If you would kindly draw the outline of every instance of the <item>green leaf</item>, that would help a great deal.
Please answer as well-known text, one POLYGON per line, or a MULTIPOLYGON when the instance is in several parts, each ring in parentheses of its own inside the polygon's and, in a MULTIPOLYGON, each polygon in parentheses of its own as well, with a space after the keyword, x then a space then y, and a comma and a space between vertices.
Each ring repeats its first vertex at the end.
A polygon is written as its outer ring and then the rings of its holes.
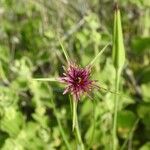
POLYGON ((142 146, 139 150, 150 150, 150 142, 148 142, 142 146))
POLYGON ((150 83, 146 84, 142 84, 141 86, 141 89, 143 97, 143 99, 145 102, 149 102, 150 104, 150 83))
POLYGON ((147 51, 146 50, 148 51, 150 48, 150 37, 135 37, 132 41, 132 47, 133 51, 137 53, 138 54, 140 54, 147 51))
POLYGON ((108 44, 104 46, 102 50, 98 53, 96 57, 90 62, 89 66, 93 66, 93 65, 95 62, 106 49, 110 44, 109 42, 108 44))
POLYGON ((149 78, 150 74, 150 66, 147 66, 143 68, 142 66, 141 70, 140 68, 137 73, 138 77, 138 82, 143 83, 141 84, 145 83, 143 84, 148 83, 150 83, 150 76, 149 78))
POLYGON ((134 113, 130 111, 125 110, 123 111, 118 112, 118 116, 117 120, 118 128, 119 135, 124 138, 126 138, 128 136, 129 132, 132 128, 136 120, 136 117, 134 113))
POLYGON ((35 78, 32 80, 41 81, 45 81, 48 82, 46 81, 52 82, 56 82, 58 80, 55 78, 35 78))
POLYGON ((23 125, 24 121, 24 119, 21 113, 17 111, 12 107, 9 107, 5 109, 5 114, 1 121, 0 129, 3 131, 7 132, 10 136, 16 136, 20 131, 23 125))
POLYGON ((150 103, 144 103, 139 105, 138 104, 137 111, 137 112, 139 116, 142 120, 146 128, 147 127, 149 130, 150 128, 150 103))

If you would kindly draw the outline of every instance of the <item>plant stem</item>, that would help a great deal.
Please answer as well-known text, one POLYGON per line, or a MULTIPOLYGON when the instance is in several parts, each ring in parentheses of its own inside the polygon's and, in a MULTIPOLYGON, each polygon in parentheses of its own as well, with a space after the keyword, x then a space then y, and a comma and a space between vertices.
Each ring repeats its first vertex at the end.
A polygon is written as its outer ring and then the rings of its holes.
POLYGON ((77 103, 74 99, 72 104, 73 104, 72 108, 73 110, 72 111, 73 115, 72 122, 72 131, 74 131, 76 124, 76 120, 77 122, 76 118, 77 114, 76 113, 77 109, 76 111, 77 107, 77 103))
POLYGON ((51 104, 52 102, 54 112, 58 125, 59 129, 63 139, 68 150, 72 150, 72 149, 68 141, 65 133, 62 127, 61 123, 57 114, 57 109, 56 111, 55 105, 53 101, 53 99, 51 99, 51 104))
POLYGON ((135 130, 139 122, 139 119, 137 119, 134 124, 129 133, 128 136, 124 142, 121 148, 120 149, 120 150, 124 150, 126 145, 127 145, 127 144, 130 138, 131 139, 132 138, 135 130))
POLYGON ((95 100, 93 102, 93 117, 92 121, 93 127, 90 139, 88 150, 90 150, 91 146, 92 147, 94 135, 95 134, 96 120, 95 111, 96 107, 95 100))
POLYGON ((84 150, 84 144, 83 144, 81 136, 78 122, 77 109, 77 101, 73 100, 73 129, 75 129, 76 135, 77 140, 79 145, 80 150, 84 150))
MULTIPOLYGON (((113 129, 113 134, 112 132, 113 138, 113 150, 117 150, 117 119, 118 105, 118 96, 116 93, 115 96, 114 101, 115 99, 114 104, 114 114, 113 129)), ((118 93, 119 89, 119 82, 120 76, 120 72, 117 68, 116 70, 115 81, 115 92, 118 93)))

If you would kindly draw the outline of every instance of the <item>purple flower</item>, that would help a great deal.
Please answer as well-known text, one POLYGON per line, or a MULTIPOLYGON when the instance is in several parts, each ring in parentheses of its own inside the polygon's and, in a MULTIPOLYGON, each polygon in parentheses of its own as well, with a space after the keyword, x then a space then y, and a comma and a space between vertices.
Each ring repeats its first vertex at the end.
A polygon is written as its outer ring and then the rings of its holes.
POLYGON ((94 88, 98 88, 98 86, 94 83, 97 81, 93 80, 90 80, 91 72, 91 67, 88 66, 84 68, 81 68, 74 63, 69 63, 67 68, 64 68, 65 73, 63 73, 64 76, 59 78, 59 82, 60 81, 65 84, 66 84, 66 87, 63 93, 64 94, 68 93, 67 92, 72 94, 76 100, 79 100, 81 96, 81 95, 86 94, 90 97, 90 95, 89 95, 92 91, 94 88))

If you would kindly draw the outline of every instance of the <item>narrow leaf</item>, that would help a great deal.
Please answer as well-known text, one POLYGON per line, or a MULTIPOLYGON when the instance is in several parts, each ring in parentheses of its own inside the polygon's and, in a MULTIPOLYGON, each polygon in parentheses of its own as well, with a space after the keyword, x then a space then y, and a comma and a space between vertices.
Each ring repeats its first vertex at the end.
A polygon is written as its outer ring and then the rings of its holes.
POLYGON ((104 45, 104 47, 97 55, 90 63, 89 66, 93 66, 93 65, 95 62, 106 49, 110 44, 109 42, 105 47, 104 45))
POLYGON ((55 78, 35 78, 32 80, 41 81, 47 81, 54 82, 58 80, 55 78))
POLYGON ((65 49, 64 48, 62 43, 60 39, 58 37, 59 42, 63 52, 68 63, 71 62, 69 60, 69 56, 65 49))

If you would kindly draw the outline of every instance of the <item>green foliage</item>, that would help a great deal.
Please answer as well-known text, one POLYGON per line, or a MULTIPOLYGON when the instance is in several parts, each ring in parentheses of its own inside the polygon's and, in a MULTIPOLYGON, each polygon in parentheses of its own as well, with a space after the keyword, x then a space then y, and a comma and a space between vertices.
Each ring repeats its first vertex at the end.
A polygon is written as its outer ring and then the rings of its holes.
POLYGON ((118 112, 118 118, 117 122, 118 122, 117 124, 118 128, 118 132, 121 137, 123 138, 127 138, 127 137, 131 131, 133 127, 136 120, 136 117, 134 113, 133 112, 124 110, 125 111, 122 111, 118 112))
POLYGON ((132 43, 133 41, 132 45, 133 49, 136 53, 136 54, 140 54, 139 55, 145 51, 147 50, 147 52, 150 48, 150 38, 149 37, 145 37, 141 38, 142 37, 138 38, 133 39, 132 43))
MULTIPOLYGON (((61 46, 58 40, 58 36, 67 51, 70 59, 82 66, 89 64, 93 58, 96 58, 92 71, 92 79, 97 80, 99 85, 109 90, 100 89, 92 94, 92 100, 83 96, 82 100, 78 102, 78 117, 81 134, 85 149, 89 148, 95 150, 103 149, 108 150, 112 149, 112 129, 115 88, 114 90, 115 76, 115 71, 111 57, 111 46, 107 47, 105 52, 99 57, 96 57, 105 45, 112 42, 113 24, 113 1, 105 0, 82 0, 78 1, 70 0, 53 1, 41 0, 1 0, 0 3, 0 97, 0 150, 67 150, 65 139, 69 143, 68 145, 74 150, 77 142, 72 131, 72 117, 68 95, 62 95, 64 86, 55 81, 57 77, 62 75, 62 66, 66 65, 66 60, 61 50, 61 46), (51 82, 36 81, 34 78, 45 78, 51 82), (61 136, 63 132, 65 136, 61 136)), ((149 0, 127 0, 125 1, 120 1, 120 7, 123 33, 126 52, 126 65, 123 71, 120 80, 120 90, 118 94, 118 119, 117 132, 119 149, 124 144, 124 149, 128 149, 132 143, 132 149, 146 150, 150 149, 150 97, 149 93, 150 89, 150 53, 149 37, 150 33, 149 14, 149 0), (137 120, 139 120, 134 129, 133 128, 137 120), (132 129, 132 137, 129 134, 132 129)), ((117 62, 120 68, 124 63, 124 56, 119 56, 117 62)), ((116 42, 122 45, 122 41, 116 42)))

